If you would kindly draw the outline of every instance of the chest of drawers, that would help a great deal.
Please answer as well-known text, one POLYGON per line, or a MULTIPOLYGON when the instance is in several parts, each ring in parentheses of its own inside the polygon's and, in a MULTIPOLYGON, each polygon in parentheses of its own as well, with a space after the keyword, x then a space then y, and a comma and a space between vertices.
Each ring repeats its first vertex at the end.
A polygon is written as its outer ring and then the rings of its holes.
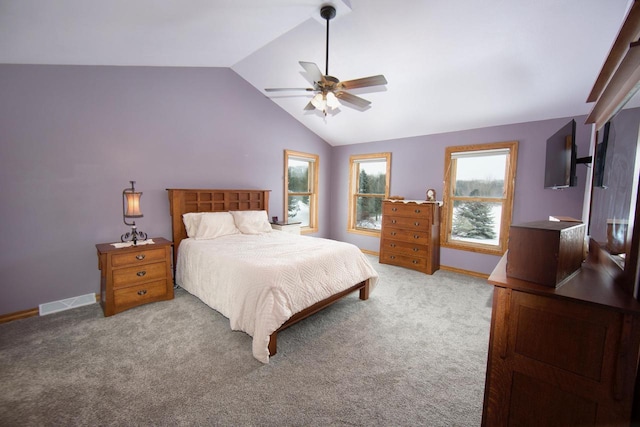
POLYGON ((420 271, 428 274, 432 274, 439 269, 440 260, 439 229, 440 220, 439 215, 440 208, 438 203, 410 201, 383 201, 383 212, 380 248, 380 263, 396 265, 420 271))
POLYGON ((140 305, 173 298, 173 282, 171 272, 171 242, 161 238, 153 238, 154 244, 116 248, 109 243, 105 243, 96 245, 101 275, 101 294, 100 301, 105 316, 109 316, 140 305))

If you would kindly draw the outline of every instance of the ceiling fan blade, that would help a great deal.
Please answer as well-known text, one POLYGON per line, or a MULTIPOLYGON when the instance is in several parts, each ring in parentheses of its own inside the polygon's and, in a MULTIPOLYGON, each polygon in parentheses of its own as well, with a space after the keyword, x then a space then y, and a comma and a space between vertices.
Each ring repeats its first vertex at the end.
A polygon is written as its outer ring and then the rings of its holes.
POLYGON ((314 91, 314 89, 312 88, 265 88, 264 90, 267 92, 286 91, 295 91, 299 90, 306 91, 314 91))
POLYGON ((349 93, 340 91, 335 93, 336 97, 342 101, 349 103, 361 108, 365 108, 371 104, 371 102, 367 100, 349 93))
POLYGON ((338 87, 349 90, 350 89, 382 85, 388 84, 384 75, 377 75, 368 77, 351 80, 340 82, 338 85, 338 87))
POLYGON ((313 81, 314 83, 322 81, 323 75, 321 71, 315 63, 309 62, 299 61, 299 64, 304 68, 308 75, 313 81))

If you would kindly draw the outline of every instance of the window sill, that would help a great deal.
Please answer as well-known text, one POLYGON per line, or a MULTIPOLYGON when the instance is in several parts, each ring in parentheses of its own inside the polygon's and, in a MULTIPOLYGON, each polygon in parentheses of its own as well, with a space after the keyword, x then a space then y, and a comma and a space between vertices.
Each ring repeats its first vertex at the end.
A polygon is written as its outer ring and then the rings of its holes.
POLYGON ((447 242, 441 242, 441 247, 453 249, 458 250, 468 251, 498 256, 502 256, 505 251, 498 247, 490 247, 486 245, 467 243, 464 244, 447 242))
POLYGON ((380 230, 373 231, 357 229, 347 229, 347 232, 350 233, 363 235, 380 238, 381 232, 380 230))

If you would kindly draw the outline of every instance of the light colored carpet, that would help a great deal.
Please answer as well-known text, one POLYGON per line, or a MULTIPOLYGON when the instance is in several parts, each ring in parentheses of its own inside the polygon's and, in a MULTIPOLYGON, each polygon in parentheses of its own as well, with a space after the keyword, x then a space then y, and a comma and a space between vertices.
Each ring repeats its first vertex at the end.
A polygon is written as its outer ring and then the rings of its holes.
POLYGON ((492 287, 484 280, 441 270, 430 276, 402 268, 378 264, 376 257, 368 256, 382 278, 368 301, 359 300, 356 293, 278 335, 278 354, 265 366, 252 357, 250 336, 230 330, 228 320, 183 290, 177 290, 175 300, 145 305, 105 319, 98 304, 46 316, 20 320, 0 325, 0 425, 281 425, 285 426, 372 425, 478 426, 481 420, 491 309, 492 287))

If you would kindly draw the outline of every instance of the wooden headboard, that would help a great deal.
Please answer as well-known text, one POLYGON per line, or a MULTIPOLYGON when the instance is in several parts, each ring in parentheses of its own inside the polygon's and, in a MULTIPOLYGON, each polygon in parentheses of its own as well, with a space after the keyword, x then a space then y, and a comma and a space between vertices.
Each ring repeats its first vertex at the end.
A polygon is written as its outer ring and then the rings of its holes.
POLYGON ((269 197, 270 190, 238 190, 216 189, 167 189, 170 205, 170 213, 172 220, 173 262, 175 272, 178 250, 181 240, 187 237, 182 215, 191 212, 223 212, 235 210, 264 210, 268 211, 269 197))

